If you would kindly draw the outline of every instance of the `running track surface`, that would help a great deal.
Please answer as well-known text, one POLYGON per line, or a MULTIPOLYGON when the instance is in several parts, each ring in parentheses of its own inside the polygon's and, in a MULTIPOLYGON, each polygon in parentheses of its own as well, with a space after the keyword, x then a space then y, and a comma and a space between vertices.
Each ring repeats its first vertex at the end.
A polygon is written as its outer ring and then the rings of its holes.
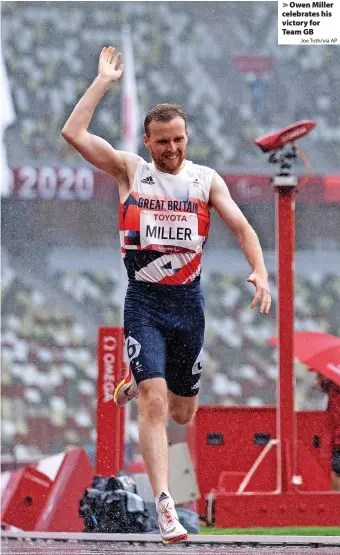
POLYGON ((3 555, 109 555, 130 555, 134 553, 138 555, 158 555, 169 552, 175 555, 340 555, 339 547, 314 545, 293 546, 289 545, 261 545, 257 544, 235 545, 204 543, 183 543, 164 546, 160 543, 149 543, 135 542, 131 543, 115 541, 102 542, 94 541, 83 542, 74 540, 68 541, 17 539, 2 538, 1 551, 3 555))

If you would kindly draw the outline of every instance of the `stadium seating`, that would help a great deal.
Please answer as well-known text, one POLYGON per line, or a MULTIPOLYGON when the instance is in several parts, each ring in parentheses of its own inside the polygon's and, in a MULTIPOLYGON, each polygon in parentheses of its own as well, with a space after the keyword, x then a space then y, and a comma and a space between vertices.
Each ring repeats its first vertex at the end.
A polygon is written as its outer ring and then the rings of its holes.
POLYGON ((59 273, 55 275, 55 280, 59 289, 71 296, 74 301, 83 305, 86 311, 96 316, 102 325, 112 325, 112 322, 119 322, 120 314, 120 293, 118 287, 119 275, 114 271, 110 273, 101 271, 94 272, 82 272, 71 271, 65 274, 59 273))
POLYGON ((2 431, 3 453, 9 452, 16 443, 21 457, 44 453, 58 452, 68 445, 82 445, 93 441, 96 403, 96 348, 85 335, 83 327, 72 315, 50 304, 43 294, 25 283, 25 279, 8 264, 2 268, 2 317, 2 431))
MULTIPOLYGON (((180 3, 153 3, 89 3, 44 5, 29 3, 6 3, 2 9, 2 31, 3 49, 15 102, 17 122, 7 134, 10 165, 18 166, 18 151, 20 147, 20 163, 40 164, 80 164, 80 157, 60 136, 61 129, 76 102, 95 76, 98 56, 102 46, 113 43, 121 49, 121 30, 124 23, 130 23, 134 45, 141 118, 155 103, 167 101, 183 104, 188 115, 190 136, 189 154, 196 162, 212 166, 219 170, 243 168, 262 168, 265 162, 253 144, 254 138, 278 126, 282 127, 295 120, 309 118, 316 119, 319 125, 313 133, 309 149, 314 165, 322 170, 336 168, 340 147, 340 109, 337 95, 340 85, 340 72, 335 47, 277 46, 276 6, 272 4, 185 3, 185 11, 180 3), (235 65, 233 55, 240 54, 267 54, 271 59, 270 70, 262 75, 253 72, 241 73, 235 65)), ((121 128, 119 94, 122 86, 120 82, 115 85, 115 96, 108 94, 98 107, 90 130, 103 136, 116 147, 120 147, 121 128)), ((144 147, 140 143, 140 154, 147 155, 144 147)))

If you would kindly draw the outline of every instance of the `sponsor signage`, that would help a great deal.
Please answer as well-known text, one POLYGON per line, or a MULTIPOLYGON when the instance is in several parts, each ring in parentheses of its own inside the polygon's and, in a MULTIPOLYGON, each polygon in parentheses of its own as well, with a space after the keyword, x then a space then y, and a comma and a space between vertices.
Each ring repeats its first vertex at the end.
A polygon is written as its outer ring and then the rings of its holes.
POLYGON ((119 327, 101 327, 99 330, 98 345, 98 370, 97 393, 97 438, 96 461, 96 471, 99 475, 106 476, 114 475, 123 468, 124 446, 124 409, 117 407, 114 401, 114 394, 115 388, 123 376, 124 371, 123 352, 123 342, 124 340, 123 329, 119 327))
MULTIPOLYGON (((93 170, 89 167, 75 168, 64 167, 56 168, 46 166, 38 169, 31 166, 24 166, 12 171, 11 197, 21 200, 71 200, 88 201, 94 198, 118 197, 118 189, 114 179, 106 173, 93 170)), ((234 200, 239 203, 268 202, 274 198, 274 189, 270 183, 271 175, 265 174, 226 173, 222 175, 229 188, 234 200)), ((315 175, 310 177, 307 184, 299 190, 298 202, 306 204, 327 204, 340 202, 340 173, 331 175, 315 175)), ((301 184, 303 175, 298 177, 301 184)), ((182 205, 177 210, 183 210, 182 205)))

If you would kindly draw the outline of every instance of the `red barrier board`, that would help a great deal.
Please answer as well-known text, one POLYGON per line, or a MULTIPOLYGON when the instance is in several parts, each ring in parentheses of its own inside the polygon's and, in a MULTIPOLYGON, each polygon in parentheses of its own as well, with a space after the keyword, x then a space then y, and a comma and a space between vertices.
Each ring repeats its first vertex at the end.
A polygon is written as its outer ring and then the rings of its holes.
POLYGON ((34 530, 42 510, 51 491, 52 481, 45 475, 37 470, 32 466, 27 466, 14 471, 11 475, 1 500, 1 505, 2 513, 1 522, 5 524, 11 525, 23 530, 28 531, 34 530))
POLYGON ((98 347, 97 418, 97 440, 96 463, 96 473, 102 476, 110 476, 114 475, 124 467, 124 424, 125 412, 123 408, 118 408, 114 401, 114 391, 116 386, 123 377, 124 373, 123 355, 124 335, 123 329, 119 327, 103 327, 99 328, 98 347))
POLYGON ((3 525, 12 526, 27 531, 52 532, 81 532, 85 525, 79 514, 79 503, 86 488, 90 487, 93 479, 94 470, 84 448, 73 448, 63 454, 57 468, 53 469, 53 464, 48 458, 44 460, 46 466, 45 471, 56 471, 55 478, 51 479, 47 474, 30 465, 21 468, 11 473, 4 489, 1 500, 2 517, 1 521, 3 525))
MULTIPOLYGON (((250 479, 245 483, 244 494, 248 496, 250 492, 273 494, 281 489, 281 466, 285 471, 285 461, 279 461, 277 455, 277 445, 273 445, 261 462, 259 458, 269 441, 276 440, 276 407, 242 407, 200 406, 195 417, 194 424, 187 427, 188 441, 196 472, 201 498, 199 502, 199 510, 202 515, 205 510, 205 498, 211 491, 236 492, 247 475, 250 479), (254 474, 248 474, 256 462, 259 461, 254 474)), ((331 461, 331 451, 330 434, 327 428, 327 412, 296 412, 297 426, 297 474, 302 477, 302 483, 298 488, 300 492, 330 491, 331 487, 330 473, 331 461)))
POLYGON ((335 492, 311 493, 284 493, 277 495, 271 495, 259 494, 255 496, 220 494, 216 496, 212 511, 214 515, 214 526, 219 527, 238 527, 242 528, 257 527, 279 527, 302 526, 340 526, 340 495, 335 492))
POLYGON ((84 522, 79 515, 79 503, 86 489, 90 487, 93 479, 94 470, 85 450, 82 448, 75 448, 65 453, 64 458, 56 476, 46 503, 36 523, 34 530, 41 532, 60 532, 64 531, 71 532, 81 532, 84 527, 84 522))
POLYGON ((296 413, 297 428, 296 432, 297 444, 297 452, 293 454, 296 461, 296 472, 289 493, 282 487, 291 474, 291 469, 286 468, 289 458, 284 448, 282 461, 276 437, 276 407, 240 407, 200 406, 193 424, 187 427, 187 438, 195 469, 201 496, 198 505, 199 513, 205 515, 209 523, 221 527, 288 526, 340 525, 340 495, 336 492, 331 491, 331 437, 327 426, 328 412, 312 411, 296 413))

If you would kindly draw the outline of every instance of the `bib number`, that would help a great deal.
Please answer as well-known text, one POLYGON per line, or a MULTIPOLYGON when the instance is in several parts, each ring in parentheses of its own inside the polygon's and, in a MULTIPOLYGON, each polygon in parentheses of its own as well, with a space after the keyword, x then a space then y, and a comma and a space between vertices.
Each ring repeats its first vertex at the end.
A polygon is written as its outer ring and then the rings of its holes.
POLYGON ((175 246, 178 251, 178 247, 195 252, 198 248, 199 243, 197 214, 184 212, 166 213, 168 212, 141 210, 140 230, 141 246, 143 250, 152 247, 157 251, 157 246, 163 246, 165 250, 170 250, 175 246))

